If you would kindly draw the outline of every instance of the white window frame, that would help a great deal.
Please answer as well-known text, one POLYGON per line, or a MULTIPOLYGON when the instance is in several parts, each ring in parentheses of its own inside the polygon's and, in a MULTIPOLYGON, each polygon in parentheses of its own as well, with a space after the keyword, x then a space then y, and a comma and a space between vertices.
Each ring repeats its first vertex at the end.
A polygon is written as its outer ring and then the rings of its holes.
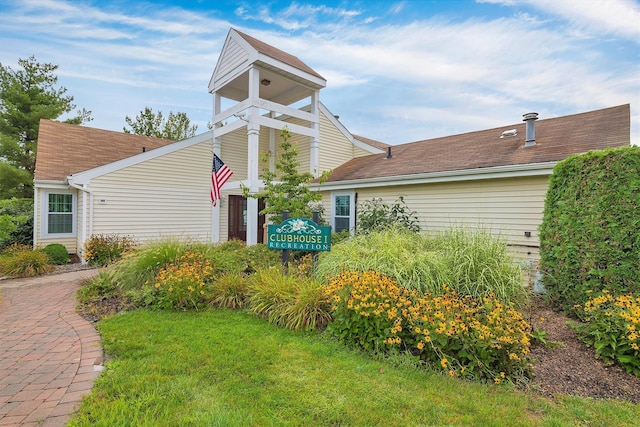
POLYGON ((75 192, 67 190, 56 190, 52 189, 43 192, 43 196, 40 201, 41 205, 41 238, 76 237, 77 208, 77 198, 75 192), (72 199, 71 203, 72 207, 71 218, 72 216, 72 231, 69 233, 49 233, 49 197, 52 194, 58 194, 71 195, 72 199))
POLYGON ((339 192, 331 192, 331 213, 330 217, 331 221, 331 227, 332 231, 336 231, 335 228, 335 220, 336 198, 340 196, 349 196, 349 231, 352 235, 354 233, 356 222, 356 195, 355 191, 343 191, 339 192))

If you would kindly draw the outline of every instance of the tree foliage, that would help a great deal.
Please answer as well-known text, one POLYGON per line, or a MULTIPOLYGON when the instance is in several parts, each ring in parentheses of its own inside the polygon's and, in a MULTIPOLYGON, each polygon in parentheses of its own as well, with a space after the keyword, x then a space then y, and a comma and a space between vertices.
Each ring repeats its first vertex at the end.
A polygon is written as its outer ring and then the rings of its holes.
MULTIPOLYGON (((59 66, 47 63, 39 64, 34 56, 27 59, 18 59, 20 69, 14 70, 10 67, 0 64, 0 171, 0 198, 19 197, 32 197, 33 180, 39 125, 41 119, 56 119, 76 108, 73 96, 67 95, 66 87, 56 87, 58 79, 55 73, 59 66)), ((74 116, 64 121, 68 123, 81 124, 91 120, 91 112, 83 109, 74 116)))
POLYGON ((622 148, 594 151, 581 155, 572 156, 557 164, 551 177, 545 203, 543 221, 540 227, 540 241, 541 267, 544 274, 544 283, 551 301, 572 313, 577 304, 584 304, 591 295, 604 290, 615 295, 630 293, 640 294, 640 174, 640 147, 630 146, 622 148))
POLYGON ((264 183, 264 191, 252 194, 247 187, 242 188, 244 197, 263 198, 266 206, 259 214, 269 215, 272 222, 279 223, 283 221, 283 214, 285 210, 289 212, 290 217, 300 217, 311 218, 313 212, 310 203, 320 201, 322 197, 320 192, 312 190, 306 184, 315 177, 309 172, 301 173, 297 170, 300 164, 297 160, 298 151, 290 141, 290 134, 286 126, 281 133, 282 141, 280 145, 282 152, 278 157, 275 166, 276 171, 271 171, 268 166, 269 155, 263 156, 263 171, 260 176, 264 183))
POLYGON ((124 132, 153 137, 174 140, 182 140, 194 136, 197 129, 197 125, 191 125, 190 120, 184 112, 180 112, 176 113, 170 112, 166 120, 161 111, 154 113, 151 107, 145 107, 135 119, 135 120, 128 116, 125 117, 126 124, 131 128, 123 127, 124 132))

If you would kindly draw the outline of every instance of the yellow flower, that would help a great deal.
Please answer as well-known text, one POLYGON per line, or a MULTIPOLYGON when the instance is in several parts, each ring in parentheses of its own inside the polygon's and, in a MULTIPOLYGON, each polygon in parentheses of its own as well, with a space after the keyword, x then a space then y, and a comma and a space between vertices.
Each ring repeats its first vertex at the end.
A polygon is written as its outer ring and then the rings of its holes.
POLYGON ((446 358, 442 358, 444 359, 441 359, 440 363, 442 367, 446 369, 447 367, 448 360, 446 358))
POLYGON ((421 342, 418 342, 417 347, 420 351, 421 350, 424 348, 424 342, 420 341, 421 342))
POLYGON ((449 370, 449 374, 452 378, 453 377, 455 376, 455 372, 453 370, 449 370))
POLYGON ((496 384, 500 384, 501 380, 497 377, 495 378, 494 379, 494 383, 496 384))

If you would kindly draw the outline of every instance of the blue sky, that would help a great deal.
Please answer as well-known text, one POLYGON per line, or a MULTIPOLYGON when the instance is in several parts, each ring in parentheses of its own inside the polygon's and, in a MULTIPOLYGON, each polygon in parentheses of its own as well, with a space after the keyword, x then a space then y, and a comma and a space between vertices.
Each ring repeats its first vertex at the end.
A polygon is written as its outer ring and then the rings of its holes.
POLYGON ((299 57, 328 80, 327 87, 321 91, 320 99, 352 133, 394 144, 520 123, 523 113, 537 111, 542 119, 631 103, 632 142, 640 145, 640 1, 629 0, 334 1, 165 1, 4 0, 0 1, 0 63, 16 69, 18 59, 33 56, 39 61, 58 65, 59 84, 66 87, 79 108, 92 110, 92 127, 121 131, 127 115, 134 117, 147 106, 164 113, 184 111, 201 132, 211 119, 212 101, 207 86, 230 26, 299 57))

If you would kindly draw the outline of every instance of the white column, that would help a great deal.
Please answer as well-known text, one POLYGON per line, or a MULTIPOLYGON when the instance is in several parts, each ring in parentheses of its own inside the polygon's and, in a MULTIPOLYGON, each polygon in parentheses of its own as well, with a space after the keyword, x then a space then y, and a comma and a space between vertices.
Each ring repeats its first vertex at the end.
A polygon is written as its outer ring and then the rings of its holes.
MULTIPOLYGON (((211 233, 211 240, 214 244, 220 242, 220 206, 222 202, 221 201, 215 205, 217 206, 212 206, 211 233)), ((220 128, 220 123, 214 123, 213 133, 212 150, 214 154, 220 155, 221 149, 221 138, 215 135, 215 129, 220 128)), ((215 92, 213 92, 213 117, 214 117, 221 112, 221 97, 215 92)), ((213 154, 212 159, 213 161, 213 154)))
POLYGON ((319 91, 317 90, 313 92, 311 99, 311 114, 313 114, 314 118, 310 125, 313 132, 313 134, 310 138, 310 172, 314 177, 318 177, 320 175, 319 166, 319 91))
MULTIPOLYGON (((259 136, 260 126, 258 122, 259 109, 257 105, 259 98, 259 71, 252 67, 249 71, 249 98, 251 102, 248 114, 248 123, 247 127, 248 143, 248 175, 247 179, 250 193, 255 195, 259 190, 259 136)), ((258 222, 258 199, 249 197, 247 201, 247 219, 246 242, 247 246, 253 245, 257 244, 258 222)))
MULTIPOLYGON (((275 128, 269 128, 269 170, 274 173, 275 171, 276 148, 275 133, 275 128)), ((270 111, 270 117, 274 119, 276 115, 274 111, 270 111)))

